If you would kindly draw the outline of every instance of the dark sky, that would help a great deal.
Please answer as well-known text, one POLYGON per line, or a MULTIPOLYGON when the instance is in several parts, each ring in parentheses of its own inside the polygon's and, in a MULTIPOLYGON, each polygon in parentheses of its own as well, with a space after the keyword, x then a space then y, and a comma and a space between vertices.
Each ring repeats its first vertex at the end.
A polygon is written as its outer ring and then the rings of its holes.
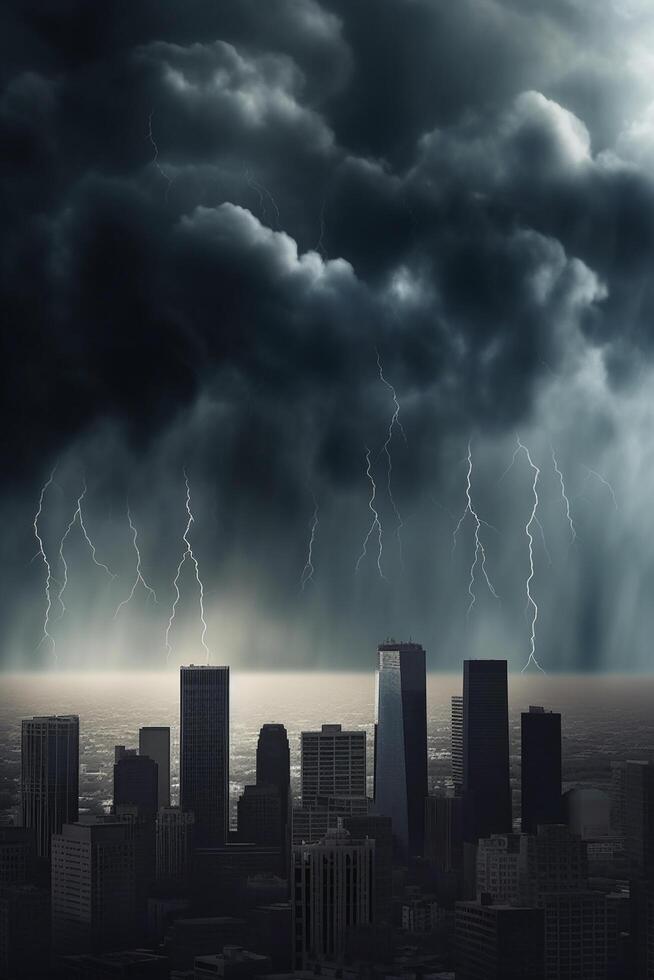
POLYGON ((8 0, 0 19, 1 240, 4 454, 0 602, 0 657, 10 667, 162 667, 204 658, 194 559, 203 585, 207 643, 213 662, 245 667, 371 667, 377 642, 390 634, 423 641, 433 668, 458 668, 463 656, 506 656, 515 670, 527 663, 534 619, 536 659, 547 670, 649 670, 654 614, 652 605, 654 148, 654 13, 646 0, 337 0, 320 4, 311 0, 150 0, 103 4, 69 0, 8 0), (186 550, 185 470, 194 517, 166 654, 176 569, 186 550), (33 527, 41 490, 55 466, 37 522, 43 557, 33 527), (141 555, 140 581, 127 513, 128 501, 141 555), (74 510, 86 480, 81 514, 98 566, 74 510), (469 443, 472 511, 465 512, 469 443))

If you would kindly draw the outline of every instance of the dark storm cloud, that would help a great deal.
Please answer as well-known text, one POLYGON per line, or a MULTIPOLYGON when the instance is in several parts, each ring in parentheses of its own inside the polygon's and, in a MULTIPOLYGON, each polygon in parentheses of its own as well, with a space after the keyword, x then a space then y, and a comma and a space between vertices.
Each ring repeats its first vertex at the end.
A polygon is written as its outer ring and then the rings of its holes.
MULTIPOLYGON (((54 458, 76 452, 93 460, 110 432, 104 459, 121 494, 132 470, 152 466, 163 482, 189 456, 234 522, 223 530, 223 552, 205 559, 224 578, 224 567, 296 540, 288 567, 252 572, 264 594, 266 574, 276 602, 300 563, 307 487, 316 484, 340 498, 360 495, 362 527, 367 517, 363 447, 380 447, 389 422, 389 394, 377 377, 376 350, 402 399, 403 419, 413 439, 395 478, 403 500, 419 514, 425 488, 447 485, 447 447, 477 431, 496 441, 536 419, 543 387, 590 351, 598 351, 617 390, 627 386, 651 348, 654 185, 645 166, 650 131, 644 125, 619 128, 630 95, 642 106, 642 90, 631 67, 617 86, 616 61, 627 48, 641 13, 600 30, 589 5, 415 0, 352 4, 288 0, 273 4, 140 3, 102 8, 69 0, 56 5, 34 2, 5 5, 0 134, 5 152, 2 166, 3 412, 9 471, 7 514, 26 490, 32 496, 54 458)), ((335 519, 334 547, 353 532, 335 519)), ((611 442, 611 425, 596 443, 601 450, 611 442)), ((343 575, 339 567, 331 575, 336 597, 343 575)))

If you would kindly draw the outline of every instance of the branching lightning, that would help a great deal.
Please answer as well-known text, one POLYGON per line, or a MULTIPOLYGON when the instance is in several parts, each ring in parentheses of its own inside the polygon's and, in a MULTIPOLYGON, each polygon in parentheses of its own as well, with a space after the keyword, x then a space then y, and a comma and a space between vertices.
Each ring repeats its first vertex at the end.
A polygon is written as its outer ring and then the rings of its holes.
POLYGON ((315 246, 314 249, 324 259, 326 259, 326 252, 324 246, 324 239, 326 227, 325 226, 325 213, 326 201, 323 196, 319 217, 319 237, 315 246))
POLYGON ((536 624, 538 616, 538 607, 531 591, 531 586, 534 576, 533 539, 531 528, 533 524, 540 524, 537 515, 539 501, 537 487, 540 470, 533 461, 527 447, 521 441, 517 435, 517 448, 513 458, 515 460, 517 453, 523 450, 534 475, 532 489, 534 500, 530 516, 525 526, 525 531, 528 542, 528 547, 530 571, 526 581, 527 604, 532 608, 530 643, 530 652, 528 660, 522 669, 523 673, 532 662, 540 672, 545 672, 536 659, 536 624))
POLYGON ((191 560, 194 566, 196 580, 198 585, 199 595, 200 620, 202 625, 201 642, 206 654, 206 663, 210 664, 210 651, 206 642, 207 625, 204 612, 204 588, 199 572, 199 565, 194 553, 188 536, 195 520, 191 510, 190 486, 187 474, 184 469, 184 477, 186 489, 186 503, 187 523, 182 538, 185 545, 185 549, 179 562, 173 584, 175 591, 175 596, 165 634, 166 655, 168 660, 172 651, 172 646, 170 642, 170 633, 175 617, 177 605, 180 599, 179 580, 183 566, 187 558, 191 560))
POLYGON ((565 506, 566 516, 570 529, 571 537, 571 545, 576 541, 577 533, 571 514, 570 501, 567 495, 563 474, 559 467, 557 458, 553 446, 550 446, 552 459, 555 472, 559 479, 561 490, 561 495, 565 506))
POLYGON ((272 194, 267 187, 258 182, 252 175, 249 169, 245 170, 245 178, 249 186, 258 194, 261 211, 261 216, 264 224, 267 224, 267 209, 265 199, 268 199, 275 213, 277 226, 281 227, 280 211, 272 194))
POLYGON ((148 138, 154 150, 154 155, 151 162, 155 167, 160 175, 167 183, 165 197, 166 203, 168 200, 168 196, 172 185, 174 181, 162 167, 159 162, 159 154, 158 145, 154 137, 152 126, 153 111, 150 111, 148 119, 148 138))
POLYGON ((618 506, 616 496, 612 485, 598 472, 586 466, 583 466, 587 473, 587 478, 593 476, 603 485, 609 490, 615 509, 618 510, 618 506))
POLYGON ((468 617, 476 601, 476 594, 474 590, 476 566, 480 564, 485 581, 489 590, 494 598, 500 599, 489 577, 486 566, 486 553, 480 537, 480 528, 485 522, 480 519, 472 504, 471 495, 471 489, 473 466, 470 441, 468 442, 467 459, 468 465, 466 485, 466 506, 453 531, 453 540, 452 553, 453 555, 457 544, 457 536, 468 514, 472 517, 475 523, 474 541, 475 545, 474 556, 470 569, 470 576, 468 590, 470 601, 465 615, 468 617))
POLYGON ((376 349, 377 362, 380 379, 390 392, 393 400, 394 410, 389 425, 386 439, 381 450, 385 453, 387 460, 387 492, 397 521, 396 534, 398 542, 400 565, 404 568, 402 537, 401 533, 404 526, 403 520, 392 491, 392 460, 390 449, 394 428, 398 427, 406 444, 407 440, 405 431, 399 418, 400 412, 400 406, 394 386, 385 378, 379 351, 376 349))
POLYGON ((141 569, 141 556, 138 544, 138 536, 136 527, 133 523, 129 503, 127 505, 127 513, 129 525, 132 535, 133 546, 137 557, 136 571, 135 578, 128 597, 121 602, 114 613, 114 619, 116 619, 121 609, 130 602, 134 595, 138 585, 140 582, 148 594, 148 598, 152 597, 156 604, 157 598, 155 591, 146 581, 143 576, 141 569))
POLYGON ((312 559, 317 530, 319 522, 319 507, 315 494, 311 493, 314 505, 313 515, 312 515, 306 562, 301 574, 300 581, 300 585, 303 592, 308 583, 313 580, 315 570, 312 559))
POLYGON ((46 639, 50 642, 55 662, 57 662, 56 643, 48 628, 52 603, 51 598, 51 589, 52 575, 51 568, 38 527, 39 519, 42 513, 45 494, 48 489, 53 483, 56 466, 51 471, 49 478, 41 489, 38 506, 33 522, 34 533, 38 544, 38 554, 42 558, 46 571, 45 591, 46 605, 43 624, 43 632, 37 648, 38 649, 46 639))
POLYGON ((61 612, 58 619, 62 619, 67 609, 62 598, 68 583, 68 565, 64 553, 64 545, 72 528, 78 522, 84 538, 89 547, 92 559, 95 565, 105 571, 112 581, 117 577, 111 572, 107 565, 97 559, 96 547, 90 538, 85 525, 82 510, 82 504, 87 492, 87 485, 84 479, 82 491, 77 500, 76 508, 70 521, 65 530, 60 542, 59 551, 60 560, 63 566, 64 574, 57 596, 57 600, 61 607, 61 612))
POLYGON ((379 514, 375 506, 376 494, 377 490, 373 475, 371 466, 370 449, 365 446, 366 474, 371 486, 371 495, 368 506, 373 515, 373 519, 369 529, 363 541, 362 550, 356 562, 355 571, 358 572, 361 563, 367 554, 367 548, 368 542, 371 536, 376 530, 378 535, 378 544, 377 565, 379 574, 382 579, 387 580, 382 570, 381 564, 383 549, 383 532, 379 514))

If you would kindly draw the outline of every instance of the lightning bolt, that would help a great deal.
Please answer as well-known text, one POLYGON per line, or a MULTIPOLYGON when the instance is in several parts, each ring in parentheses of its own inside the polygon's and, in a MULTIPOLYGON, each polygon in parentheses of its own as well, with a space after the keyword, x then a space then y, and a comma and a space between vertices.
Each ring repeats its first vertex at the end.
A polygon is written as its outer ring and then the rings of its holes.
POLYGON ((210 662, 210 651, 206 643, 207 624, 204 613, 204 589, 199 572, 199 565, 194 553, 188 536, 195 520, 191 510, 190 486, 186 471, 183 470, 186 490, 186 499, 185 503, 187 516, 187 522, 183 536, 185 547, 178 566, 173 584, 175 595, 168 624, 166 630, 165 637, 166 655, 168 660, 172 651, 172 646, 170 642, 170 633, 175 617, 177 605, 180 599, 179 582, 180 575, 187 558, 191 560, 194 566, 196 580, 198 585, 199 593, 200 621, 202 625, 201 642, 206 654, 207 666, 210 662))
POLYGON ((324 259, 326 259, 326 252, 324 247, 325 225, 325 213, 326 201, 323 196, 319 218, 319 237, 315 246, 314 249, 324 259))
POLYGON ((268 188, 256 181, 248 168, 245 172, 245 178, 249 186, 258 194, 263 223, 267 224, 267 210, 265 202, 265 198, 267 197, 275 213, 277 226, 281 226, 281 222, 279 209, 275 200, 268 188))
POLYGON ((618 510, 618 506, 616 496, 612 485, 598 472, 586 466, 583 466, 587 473, 587 478, 594 477, 609 490, 615 509, 618 510))
POLYGON ((453 542, 452 553, 453 555, 457 544, 457 536, 468 513, 473 518, 475 525, 474 544, 475 542, 474 558, 470 568, 470 576, 468 590, 470 601, 466 613, 467 618, 476 602, 476 595, 474 589, 476 568, 479 563, 488 588, 494 598, 500 599, 489 577, 486 566, 486 553, 480 537, 480 528, 485 522, 480 519, 472 504, 471 495, 471 487, 473 467, 470 441, 468 442, 467 457, 468 467, 466 485, 466 506, 453 531, 453 542))
POLYGON ((389 390, 392 396, 394 406, 394 410, 389 424, 387 436, 382 448, 387 458, 387 492, 397 521, 396 532, 398 543, 400 562, 401 567, 404 567, 402 538, 401 533, 404 526, 403 520, 394 498, 392 490, 392 460, 390 449, 394 429, 396 425, 407 443, 405 431, 399 418, 400 412, 400 406, 394 386, 385 378, 379 351, 376 349, 377 362, 380 380, 389 390))
POLYGON ((314 509, 311 523, 310 534, 308 545, 307 559, 300 578, 300 585, 303 592, 308 583, 313 580, 314 572, 314 567, 312 561, 313 552, 319 520, 319 508, 315 494, 311 493, 314 505, 314 509))
POLYGON ((65 614, 66 608, 63 598, 68 582, 68 565, 64 553, 64 545, 73 526, 78 522, 84 538, 89 547, 92 559, 95 565, 105 571, 112 581, 117 577, 111 572, 107 565, 97 559, 96 548, 89 536, 83 519, 82 504, 87 492, 87 486, 84 478, 82 491, 77 500, 76 508, 70 521, 61 539, 59 549, 59 555, 64 571, 63 579, 57 596, 57 600, 61 607, 61 612, 57 621, 61 620, 65 614))
POLYGON ((168 201, 168 196, 172 185, 174 181, 169 175, 161 166, 159 162, 159 154, 158 145, 154 137, 152 126, 153 111, 150 111, 148 119, 148 138, 153 148, 154 152, 152 163, 156 168, 161 177, 167 182, 167 186, 165 194, 165 200, 168 201))
POLYGON ((368 506, 373 515, 373 519, 369 529, 363 541, 362 550, 356 562, 355 571, 358 572, 361 563, 367 554, 367 548, 368 542, 375 529, 377 529, 378 537, 378 543, 377 566, 380 577, 386 581, 386 578, 382 571, 381 562, 383 550, 383 534, 382 527, 377 509, 375 508, 376 492, 377 490, 371 468, 370 449, 365 446, 366 474, 371 486, 371 495, 368 506))
POLYGON ((51 645, 55 663, 58 662, 55 640, 49 631, 49 621, 52 604, 51 597, 51 590, 52 574, 50 565, 39 530, 38 524, 43 508, 44 499, 46 492, 53 482, 56 469, 56 465, 52 470, 48 479, 41 489, 39 499, 38 507, 34 517, 33 524, 34 534, 38 544, 38 555, 42 558, 46 571, 45 591, 46 603, 43 625, 43 632, 36 650, 40 647, 44 641, 48 640, 51 645))
POLYGON ((156 603, 158 599, 153 588, 147 583, 142 574, 141 567, 141 556, 138 544, 138 536, 136 527, 133 523, 129 503, 127 505, 127 513, 129 525, 132 535, 133 546, 137 557, 136 569, 136 573, 134 581, 128 597, 121 602, 114 613, 114 619, 116 619, 121 609, 130 602, 134 595, 137 587, 140 582, 148 594, 148 598, 152 597, 156 603))
POLYGON ((576 541, 577 533, 571 514, 570 503, 566 490, 563 474, 559 467, 557 458, 553 446, 550 446, 552 459, 555 472, 559 478, 562 500, 565 506, 566 516, 570 529, 571 537, 571 545, 576 541))
POLYGON ((525 532, 527 537, 530 569, 526 582, 526 590, 527 602, 532 608, 530 643, 530 653, 527 662, 521 671, 525 672, 532 662, 540 672, 545 673, 535 656, 536 640, 536 624, 538 616, 538 607, 531 591, 531 586, 534 576, 533 543, 533 536, 531 532, 531 526, 535 523, 539 524, 537 513, 539 502, 537 487, 540 470, 534 463, 527 448, 516 435, 517 448, 513 458, 515 459, 518 452, 523 451, 534 475, 532 487, 534 502, 530 516, 525 526, 525 532))

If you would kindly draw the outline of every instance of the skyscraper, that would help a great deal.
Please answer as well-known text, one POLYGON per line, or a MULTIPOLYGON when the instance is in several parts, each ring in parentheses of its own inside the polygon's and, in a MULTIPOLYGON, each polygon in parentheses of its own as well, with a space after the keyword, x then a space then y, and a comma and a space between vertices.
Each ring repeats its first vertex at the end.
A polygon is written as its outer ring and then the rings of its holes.
POLYGON ((530 706, 529 712, 521 714, 521 813, 523 833, 535 833, 539 824, 555 824, 561 821, 561 714, 552 712, 547 712, 541 707, 530 706))
POLYGON ((192 813, 187 813, 176 807, 160 808, 157 816, 156 829, 156 879, 186 879, 190 871, 194 824, 194 817, 192 813))
POLYGON ((238 832, 240 841, 263 845, 281 847, 282 841, 281 833, 282 819, 278 786, 258 785, 244 785, 244 791, 237 802, 238 826, 238 832))
POLYGON ((422 854, 424 843, 424 808, 428 790, 427 780, 426 679, 425 651, 420 644, 388 642, 379 646, 378 653, 376 720, 375 729, 375 807, 380 814, 391 817, 394 836, 401 852, 408 857, 422 854))
POLYGON ((301 780, 302 806, 314 805, 320 797, 341 797, 356 796, 361 797, 366 795, 366 731, 343 731, 340 724, 323 724, 321 731, 301 732, 301 780))
POLYGON ((456 796, 460 793, 463 783, 463 698, 460 694, 451 697, 451 770, 453 784, 456 796))
POLYGON ((139 755, 148 757, 156 762, 158 766, 158 808, 165 807, 170 807, 170 727, 144 727, 139 729, 139 755))
POLYGON ((473 840, 493 834, 510 832, 512 825, 511 797, 509 771, 507 664, 506 660, 465 660, 464 665, 463 710, 463 782, 466 840, 473 840))
POLYGON ((77 821, 79 811, 79 718, 75 716, 44 716, 22 721, 21 771, 21 800, 22 826, 34 829, 37 857, 49 859, 52 834, 60 832, 64 823, 77 821))
POLYGON ((141 755, 124 754, 114 765, 114 814, 121 805, 132 805, 138 807, 142 817, 154 820, 157 810, 158 784, 158 767, 156 762, 147 756, 141 755))
POLYGON ((180 805, 182 810, 194 812, 195 818, 195 842, 198 847, 214 847, 225 843, 229 825, 228 811, 229 803, 229 667, 192 666, 180 668, 180 805))
POLYGON ((286 849, 288 834, 288 826, 290 819, 290 753, 287 732, 283 724, 275 723, 266 723, 260 730, 257 746, 256 761, 256 785, 277 786, 280 798, 282 846, 286 849))

